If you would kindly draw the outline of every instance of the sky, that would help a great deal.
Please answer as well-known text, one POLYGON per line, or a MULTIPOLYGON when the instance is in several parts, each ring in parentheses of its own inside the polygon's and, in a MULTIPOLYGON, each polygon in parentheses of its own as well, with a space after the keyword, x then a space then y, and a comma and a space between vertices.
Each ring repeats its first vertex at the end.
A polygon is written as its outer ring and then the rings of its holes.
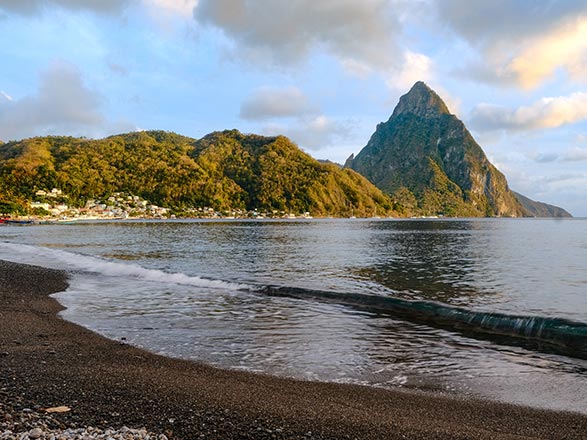
POLYGON ((7 141, 48 134, 95 138, 137 130, 161 129, 197 138, 214 131, 235 128, 246 133, 287 136, 315 158, 343 163, 350 154, 357 153, 366 145, 378 122, 387 121, 399 99, 418 80, 424 81, 444 99, 451 111, 464 121, 493 164, 505 174, 511 188, 535 200, 562 206, 576 216, 587 216, 587 2, 581 0, 91 0, 0 0, 0 140, 7 141))

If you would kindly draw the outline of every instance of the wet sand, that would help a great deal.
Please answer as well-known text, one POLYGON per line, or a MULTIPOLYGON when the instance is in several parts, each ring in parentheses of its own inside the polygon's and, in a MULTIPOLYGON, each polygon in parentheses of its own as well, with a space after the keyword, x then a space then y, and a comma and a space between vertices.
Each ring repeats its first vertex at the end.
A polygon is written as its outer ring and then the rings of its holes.
POLYGON ((399 390, 391 391, 359 386, 300 381, 249 373, 224 370, 192 362, 167 358, 105 338, 56 316, 63 307, 48 295, 67 288, 67 273, 0 261, 0 422, 7 411, 20 411, 24 408, 36 409, 66 405, 71 411, 52 416, 65 426, 142 427, 176 438, 245 439, 488 439, 587 439, 587 415, 541 410, 511 405, 399 390))

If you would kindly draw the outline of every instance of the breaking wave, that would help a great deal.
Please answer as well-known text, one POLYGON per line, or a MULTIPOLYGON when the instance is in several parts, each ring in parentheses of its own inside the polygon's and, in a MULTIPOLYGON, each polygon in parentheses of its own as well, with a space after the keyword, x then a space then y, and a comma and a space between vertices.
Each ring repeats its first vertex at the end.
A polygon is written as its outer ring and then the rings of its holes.
POLYGON ((473 337, 485 338, 501 343, 530 342, 533 348, 543 349, 578 358, 587 359, 587 324, 562 318, 518 315, 472 310, 430 301, 416 301, 380 295, 317 290, 283 286, 261 286, 193 276, 182 273, 172 273, 154 269, 148 269, 135 264, 110 261, 97 257, 73 253, 57 249, 10 243, 0 242, 0 258, 18 263, 33 264, 69 271, 78 271, 84 273, 96 273, 111 277, 118 277, 158 283, 183 285, 207 288, 246 292, 307 300, 314 300, 351 307, 358 310, 386 314, 401 319, 434 327, 457 331, 473 337))
POLYGON ((192 276, 182 273, 173 273, 155 269, 148 269, 132 263, 123 263, 106 260, 96 257, 73 253, 57 249, 10 243, 0 243, 0 258, 18 263, 33 264, 68 271, 73 270, 92 273, 98 273, 105 276, 131 278, 152 282, 184 285, 207 288, 235 290, 251 290, 250 285, 192 276))

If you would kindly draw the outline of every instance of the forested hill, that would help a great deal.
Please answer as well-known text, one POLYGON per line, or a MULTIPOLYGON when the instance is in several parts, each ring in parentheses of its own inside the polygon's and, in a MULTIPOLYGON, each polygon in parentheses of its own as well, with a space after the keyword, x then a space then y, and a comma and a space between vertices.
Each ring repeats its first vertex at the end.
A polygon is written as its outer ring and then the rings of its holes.
POLYGON ((267 137, 243 134, 235 130, 212 133, 199 140, 163 131, 136 132, 114 136, 99 140, 92 140, 69 137, 40 137, 0 144, 0 207, 27 207, 37 191, 57 188, 67 195, 71 206, 83 206, 88 199, 103 198, 115 192, 124 192, 142 197, 153 203, 179 211, 190 208, 207 206, 219 211, 234 209, 302 213, 307 211, 316 216, 348 216, 397 215, 393 201, 359 174, 351 170, 319 162, 303 152, 286 137, 267 137))

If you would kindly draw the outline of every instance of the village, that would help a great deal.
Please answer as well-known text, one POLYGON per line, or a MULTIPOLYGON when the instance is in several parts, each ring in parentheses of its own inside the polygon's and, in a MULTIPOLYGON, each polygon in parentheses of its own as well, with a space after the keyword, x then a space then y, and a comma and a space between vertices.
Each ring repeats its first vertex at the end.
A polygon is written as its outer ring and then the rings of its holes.
POLYGON ((103 199, 88 199, 83 207, 76 207, 68 204, 69 196, 59 189, 55 188, 49 190, 36 190, 34 201, 30 202, 29 211, 26 216, 18 219, 36 222, 68 222, 90 220, 159 219, 192 218, 223 219, 245 219, 284 218, 288 219, 305 218, 312 218, 309 212, 294 214, 275 210, 268 212, 255 210, 247 211, 238 209, 222 211, 218 211, 206 206, 202 207, 192 207, 176 212, 164 207, 158 206, 138 196, 122 192, 116 192, 103 199))

